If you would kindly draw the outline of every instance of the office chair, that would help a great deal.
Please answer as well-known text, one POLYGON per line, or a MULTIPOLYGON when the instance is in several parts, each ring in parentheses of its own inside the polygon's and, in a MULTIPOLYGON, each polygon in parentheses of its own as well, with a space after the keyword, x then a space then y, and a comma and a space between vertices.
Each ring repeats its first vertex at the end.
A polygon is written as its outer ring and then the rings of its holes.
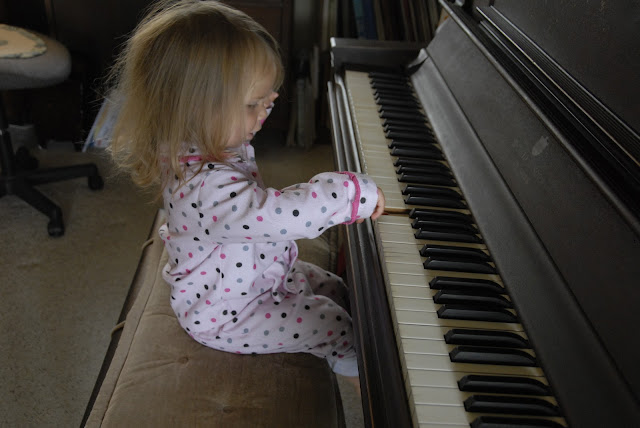
MULTIPOLYGON (((48 234, 55 237, 64 235, 64 226, 61 208, 33 187, 40 184, 88 176, 89 189, 95 190, 103 188, 103 181, 95 164, 86 164, 44 169, 36 169, 37 162, 21 148, 18 156, 14 152, 9 133, 9 126, 3 102, 0 98, 0 166, 2 170, 0 177, 0 198, 6 195, 14 195, 22 199, 49 217, 48 234), (27 161, 18 162, 18 157, 27 161)), ((40 88, 56 85, 66 80, 71 70, 71 57, 68 51, 63 45, 51 38, 6 25, 0 25, 0 91, 40 88)))

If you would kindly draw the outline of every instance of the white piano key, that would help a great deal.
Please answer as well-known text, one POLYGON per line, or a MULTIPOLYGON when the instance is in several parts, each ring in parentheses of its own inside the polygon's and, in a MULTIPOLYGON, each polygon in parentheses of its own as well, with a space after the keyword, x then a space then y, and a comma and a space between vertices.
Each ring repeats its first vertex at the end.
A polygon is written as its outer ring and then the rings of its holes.
POLYGON ((402 308, 403 301, 399 299, 393 299, 393 304, 395 311, 396 318, 400 324, 424 325, 431 326, 442 326, 452 328, 474 328, 492 330, 515 331, 525 331, 520 323, 503 323, 497 322, 475 321, 452 319, 442 319, 438 317, 435 311, 430 311, 426 310, 422 311, 408 310, 402 308))
MULTIPOLYGON (((412 388, 420 386, 426 387, 449 388, 453 388, 458 389, 458 381, 468 375, 476 375, 479 373, 471 372, 441 371, 422 369, 407 369, 408 381, 412 388)), ((516 377, 531 379, 540 382, 548 387, 549 384, 546 378, 542 376, 519 375, 516 377)), ((514 375, 511 375, 494 374, 491 376, 506 376, 510 377, 514 375)))
POLYGON ((468 372, 478 374, 489 374, 540 377, 544 376, 542 369, 539 367, 498 365, 484 364, 457 363, 451 361, 448 355, 436 355, 421 353, 417 354, 406 352, 404 354, 404 360, 407 370, 420 370, 454 372, 468 372))

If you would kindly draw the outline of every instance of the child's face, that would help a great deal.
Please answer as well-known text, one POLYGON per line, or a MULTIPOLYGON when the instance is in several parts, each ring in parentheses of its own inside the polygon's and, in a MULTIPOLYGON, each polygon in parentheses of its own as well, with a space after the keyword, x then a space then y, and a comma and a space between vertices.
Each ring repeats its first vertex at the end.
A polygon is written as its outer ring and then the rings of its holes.
POLYGON ((237 147, 246 142, 250 141, 261 128, 263 123, 267 116, 267 109, 271 104, 275 98, 275 93, 273 89, 274 81, 274 73, 266 73, 257 77, 250 89, 244 100, 244 108, 245 112, 244 119, 244 124, 240 124, 237 129, 235 129, 227 146, 229 148, 237 147))

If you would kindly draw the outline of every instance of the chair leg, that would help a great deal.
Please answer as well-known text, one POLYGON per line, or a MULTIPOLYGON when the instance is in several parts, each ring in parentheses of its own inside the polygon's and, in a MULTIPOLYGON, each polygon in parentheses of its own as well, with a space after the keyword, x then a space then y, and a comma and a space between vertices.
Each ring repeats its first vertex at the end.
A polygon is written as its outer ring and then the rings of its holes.
POLYGON ((76 165, 30 171, 25 173, 25 177, 31 184, 35 185, 83 177, 88 177, 88 185, 93 190, 98 190, 103 188, 103 181, 95 164, 82 164, 80 165, 76 165))
POLYGON ((42 213, 49 217, 48 230, 49 235, 53 237, 63 236, 64 232, 64 226, 61 208, 54 203, 40 192, 31 186, 26 180, 19 178, 14 183, 12 191, 13 194, 19 197, 42 213))

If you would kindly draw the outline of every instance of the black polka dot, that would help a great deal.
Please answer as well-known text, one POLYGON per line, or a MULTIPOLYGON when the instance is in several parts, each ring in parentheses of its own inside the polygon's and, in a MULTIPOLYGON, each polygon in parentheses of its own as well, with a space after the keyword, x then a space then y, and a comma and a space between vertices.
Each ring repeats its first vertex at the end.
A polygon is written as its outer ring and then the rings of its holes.
POLYGON ((286 318, 287 314, 286 313, 282 313, 281 316, 282 318, 286 318))
POLYGON ((230 192, 230 197, 233 198, 237 196, 236 192, 232 192, 231 194, 230 192))
POLYGON ((238 268, 242 267, 242 263, 236 263, 236 265, 238 268))
POLYGON ((250 228, 248 225, 243 225, 243 227, 246 231, 247 230, 250 228))
POLYGON ((191 205, 193 208, 197 208, 197 204, 196 203, 192 203, 191 205))
POLYGON ((337 194, 334 192, 332 192, 332 197, 335 199, 337 199, 337 194))
POLYGON ((295 339, 299 338, 299 334, 297 333, 293 335, 294 339, 295 339))
POLYGON ((366 202, 366 198, 362 197, 360 200, 360 203, 363 204, 366 202))
POLYGON ((294 210, 293 212, 293 216, 297 217, 298 215, 299 217, 299 212, 298 210, 294 210))

